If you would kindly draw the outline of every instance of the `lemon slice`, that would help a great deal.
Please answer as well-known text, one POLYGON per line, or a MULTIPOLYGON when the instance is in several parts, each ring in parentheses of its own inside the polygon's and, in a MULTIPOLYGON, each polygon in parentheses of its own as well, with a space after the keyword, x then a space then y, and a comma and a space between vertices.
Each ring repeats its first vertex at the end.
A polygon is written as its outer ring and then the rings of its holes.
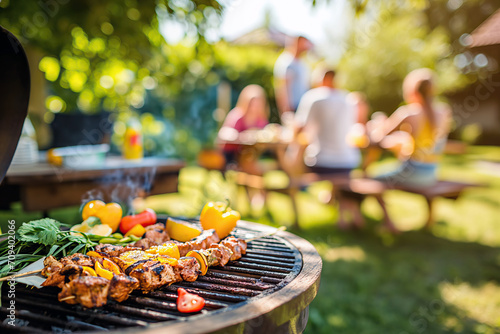
MULTIPOLYGON (((89 232, 89 229, 88 225, 82 224, 78 224, 71 227, 70 231, 80 232, 84 232, 85 233, 89 232)), ((71 235, 76 236, 82 236, 82 234, 80 233, 71 233, 71 235)))
POLYGON ((111 235, 113 231, 111 227, 107 225, 101 224, 93 227, 92 227, 88 233, 101 236, 109 236, 111 235))

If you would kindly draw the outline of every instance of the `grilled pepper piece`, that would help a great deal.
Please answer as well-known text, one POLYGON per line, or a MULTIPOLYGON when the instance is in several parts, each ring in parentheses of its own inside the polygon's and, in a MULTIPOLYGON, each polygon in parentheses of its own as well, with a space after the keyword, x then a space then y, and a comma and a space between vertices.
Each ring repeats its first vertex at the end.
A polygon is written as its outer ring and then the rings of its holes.
POLYGON ((217 202, 210 202, 205 205, 200 215, 200 222, 204 230, 215 229, 218 235, 221 239, 227 236, 236 226, 237 221, 242 217, 239 212, 231 209, 229 206, 229 200, 227 203, 217 202))
POLYGON ((98 276, 111 280, 112 279, 114 275, 113 272, 103 268, 99 262, 95 262, 95 271, 98 276))

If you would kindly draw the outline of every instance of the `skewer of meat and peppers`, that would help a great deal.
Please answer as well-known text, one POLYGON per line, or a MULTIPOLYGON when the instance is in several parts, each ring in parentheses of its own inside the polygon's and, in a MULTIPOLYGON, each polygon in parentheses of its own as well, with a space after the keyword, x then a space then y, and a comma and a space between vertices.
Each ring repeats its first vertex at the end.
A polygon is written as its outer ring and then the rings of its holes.
MULTIPOLYGON (((43 269, 0 278, 0 281, 41 273, 46 278, 41 286, 55 286, 61 288, 58 297, 59 301, 71 304, 79 304, 88 308, 104 306, 109 300, 123 302, 135 290, 147 293, 181 281, 193 282, 201 275, 205 275, 209 267, 226 265, 230 261, 238 260, 246 251, 248 242, 263 237, 271 235, 283 229, 278 229, 272 233, 245 240, 230 235, 241 215, 230 208, 228 203, 210 202, 205 205, 200 215, 200 221, 203 231, 189 222, 168 218, 166 224, 158 223, 155 211, 148 209, 136 215, 122 217, 121 205, 94 200, 85 205, 82 212, 83 222, 66 231, 60 230, 64 225, 54 220, 46 218, 22 224, 16 232, 14 242, 9 242, 9 235, 0 235, 7 238, 0 243, 0 276, 4 276, 9 272, 12 265, 19 270, 36 261, 43 261, 43 269), (9 262, 9 254, 15 254, 9 262)), ((188 313, 200 311, 204 305, 203 298, 179 288, 178 292, 177 307, 179 311, 188 313)))

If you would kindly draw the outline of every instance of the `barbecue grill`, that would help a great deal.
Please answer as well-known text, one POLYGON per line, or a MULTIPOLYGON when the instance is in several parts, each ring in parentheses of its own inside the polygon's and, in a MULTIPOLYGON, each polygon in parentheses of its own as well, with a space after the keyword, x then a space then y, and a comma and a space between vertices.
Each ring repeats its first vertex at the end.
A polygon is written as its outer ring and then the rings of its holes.
MULTIPOLYGON (((317 294, 321 269, 321 259, 312 244, 290 233, 281 232, 278 234, 249 242, 247 253, 239 260, 230 262, 224 267, 211 267, 205 276, 200 276, 197 281, 176 283, 160 290, 144 294, 135 291, 129 299, 121 303, 110 302, 102 308, 94 309, 87 309, 79 305, 70 305, 58 302, 57 298, 58 288, 49 288, 39 289, 17 285, 15 298, 16 306, 16 330, 32 332, 53 332, 60 333, 113 331, 117 333, 134 332, 140 329, 146 333, 200 333, 213 332, 238 333, 301 333, 306 327, 308 315, 308 306, 317 294), (176 310, 177 287, 182 287, 205 298, 206 306, 200 313, 184 314, 176 310)), ((240 238, 249 238, 272 229, 255 223, 239 222, 233 234, 240 238)), ((2 289, 2 305, 0 312, 6 318, 8 311, 7 284, 2 289)), ((3 323, 0 327, 3 331, 9 329, 13 327, 3 323)), ((158 219, 165 223, 165 218, 158 219)))
MULTIPOLYGON (((306 327, 308 316, 308 306, 317 294, 321 269, 321 259, 312 244, 288 232, 279 233, 249 242, 247 253, 236 261, 231 261, 224 267, 211 267, 205 276, 200 276, 196 282, 182 282, 145 294, 134 292, 129 299, 121 303, 110 302, 101 308, 88 309, 81 306, 62 303, 57 300, 59 289, 50 287, 39 289, 17 283, 14 298, 9 298, 6 284, 2 284, 2 298, 0 332, 58 333, 110 331, 116 333, 138 332, 145 333, 204 333, 212 332, 231 333, 301 333, 306 327), (182 287, 205 298, 206 303, 203 311, 193 314, 183 314, 176 310, 177 287, 182 287), (6 317, 11 312, 7 308, 11 300, 15 301, 16 327, 9 325, 6 317)), ((9 131, 1 132, 0 148, 6 152, 0 164, 0 183, 10 162, 20 134, 23 119, 26 115, 29 86, 28 64, 21 46, 15 37, 0 27, 0 59, 7 60, 0 63, 0 85, 7 96, 16 96, 20 98, 0 99, 0 125, 10 123, 9 131)), ((253 223, 240 221, 232 234, 238 237, 248 239, 275 229, 253 223)), ((159 217, 165 223, 166 217, 159 217)))

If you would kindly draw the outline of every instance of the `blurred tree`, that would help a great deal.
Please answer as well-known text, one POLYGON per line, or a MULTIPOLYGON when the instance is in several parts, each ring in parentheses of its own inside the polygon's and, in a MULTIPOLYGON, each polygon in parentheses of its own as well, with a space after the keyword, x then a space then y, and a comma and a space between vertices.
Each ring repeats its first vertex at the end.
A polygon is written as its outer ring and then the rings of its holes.
MULTIPOLYGON (((214 15, 220 15, 221 5, 215 0, 181 0, 177 1, 161 0, 156 1, 116 0, 82 0, 78 1, 56 0, 32 1, 30 6, 27 1, 7 1, 0 2, 0 24, 14 33, 27 45, 40 48, 46 55, 40 62, 39 67, 45 74, 46 79, 54 83, 51 87, 54 94, 47 102, 47 107, 54 112, 78 110, 89 113, 105 110, 126 110, 130 105, 136 108, 142 107, 144 91, 155 88, 157 83, 154 76, 160 67, 159 56, 166 43, 159 31, 159 17, 182 20, 187 30, 197 32, 197 43, 202 45, 205 41, 203 35, 210 25, 209 19, 214 15)), ((175 86, 176 80, 172 77, 170 84, 175 86)))
POLYGON ((343 84, 346 88, 365 92, 374 110, 381 110, 389 113, 396 109, 402 101, 401 84, 406 74, 415 68, 424 67, 432 68, 438 73, 438 94, 459 89, 476 79, 474 74, 465 75, 454 65, 454 57, 463 51, 464 46, 459 44, 457 40, 463 34, 471 31, 500 5, 497 0, 475 0, 465 2, 461 0, 439 0, 435 1, 417 0, 403 2, 395 0, 389 1, 372 0, 363 8, 364 14, 358 18, 345 47, 346 51, 339 65, 340 71, 343 75, 343 84), (475 17, 468 21, 471 16, 475 17))

